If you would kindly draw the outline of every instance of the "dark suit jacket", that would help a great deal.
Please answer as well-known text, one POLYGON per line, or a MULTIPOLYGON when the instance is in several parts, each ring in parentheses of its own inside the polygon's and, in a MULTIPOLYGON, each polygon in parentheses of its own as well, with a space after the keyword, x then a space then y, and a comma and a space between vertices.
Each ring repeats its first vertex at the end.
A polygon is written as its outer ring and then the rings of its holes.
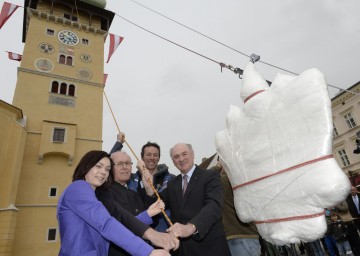
POLYGON ((208 170, 202 170, 196 167, 192 175, 185 194, 183 198, 182 191, 182 177, 180 174, 172 180, 168 182, 168 187, 163 191, 160 194, 166 206, 170 209, 172 222, 184 224, 191 223, 196 226, 198 233, 187 238, 181 239, 180 248, 173 254, 181 256, 224 256, 231 255, 227 243, 221 219, 221 212, 223 201, 223 192, 219 172, 208 170))
MULTIPOLYGON (((135 228, 134 233, 141 237, 143 234, 149 227, 141 222, 135 220, 127 215, 131 215, 135 216, 140 214, 147 209, 139 193, 128 189, 116 182, 114 182, 111 187, 105 190, 97 189, 96 194, 97 198, 102 202, 109 212, 111 216, 115 217, 124 224, 127 228, 131 229, 135 228)), ((111 242, 109 250, 108 256, 129 256, 131 255, 121 248, 111 242)))
MULTIPOLYGON (((357 210, 351 194, 349 194, 346 200, 346 201, 348 205, 349 211, 352 217, 355 218, 360 218, 360 215, 357 210)), ((358 192, 357 197, 358 195, 358 200, 360 200, 360 195, 358 192)), ((356 221, 360 221, 360 219, 358 220, 356 221)), ((359 204, 360 206, 360 201, 359 204)))

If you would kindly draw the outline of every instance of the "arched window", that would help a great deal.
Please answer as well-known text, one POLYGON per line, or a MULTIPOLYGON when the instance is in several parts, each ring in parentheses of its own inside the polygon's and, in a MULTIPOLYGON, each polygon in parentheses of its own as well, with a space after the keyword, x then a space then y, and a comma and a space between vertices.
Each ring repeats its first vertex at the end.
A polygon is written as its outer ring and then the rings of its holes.
POLYGON ((61 54, 59 57, 59 63, 61 64, 65 64, 65 55, 61 54))
POLYGON ((72 84, 69 85, 68 95, 71 96, 75 96, 75 86, 72 84))
POLYGON ((66 95, 67 89, 67 84, 65 83, 61 83, 60 92, 60 94, 66 95))
POLYGON ((54 93, 58 93, 59 87, 59 83, 57 81, 53 81, 52 83, 51 92, 54 93))
POLYGON ((66 65, 72 66, 72 62, 73 60, 71 56, 67 56, 66 59, 66 65))

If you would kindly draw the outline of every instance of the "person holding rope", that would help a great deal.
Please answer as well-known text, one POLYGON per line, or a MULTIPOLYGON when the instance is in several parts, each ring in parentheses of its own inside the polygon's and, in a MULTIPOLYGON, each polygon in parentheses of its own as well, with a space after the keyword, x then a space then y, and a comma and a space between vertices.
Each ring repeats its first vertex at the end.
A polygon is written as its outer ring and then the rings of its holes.
MULTIPOLYGON (((99 200, 103 203, 110 213, 112 215, 114 215, 112 208, 113 208, 112 204, 115 202, 119 204, 134 216, 139 216, 145 214, 151 218, 161 212, 164 208, 164 203, 160 200, 159 200, 153 204, 146 210, 147 207, 144 202, 140 194, 130 189, 128 185, 130 180, 132 167, 132 162, 130 157, 125 151, 119 151, 112 153, 111 158, 115 164, 113 169, 115 182, 107 189, 96 189, 96 194, 99 200)), ((110 245, 108 256, 126 256, 131 255, 124 250, 112 242, 110 245)), ((152 223, 144 223, 148 225, 152 223)))
MULTIPOLYGON (((141 159, 144 163, 146 168, 152 176, 152 181, 154 186, 158 192, 162 191, 166 188, 169 181, 173 179, 176 176, 168 172, 168 167, 164 164, 159 164, 160 158, 160 146, 156 143, 152 142, 148 142, 142 146, 141 153, 141 159)), ((141 171, 138 170, 135 174, 131 174, 131 177, 127 184, 129 189, 139 192, 143 189, 142 180, 142 176, 141 171)), ((157 215, 154 219, 153 217, 154 222, 155 230, 161 232, 166 232, 166 230, 169 226, 168 223, 163 215, 157 215)), ((117 140, 114 145, 110 152, 110 154, 121 150, 125 141, 125 134, 121 131, 117 136, 117 140)), ((170 213, 169 210, 165 210, 166 213, 169 217, 170 213)))
MULTIPOLYGON (((99 187, 112 185, 113 179, 113 174, 112 172, 113 164, 107 152, 95 150, 89 152, 84 155, 75 169, 73 176, 73 181, 63 192, 58 202, 57 211, 61 241, 60 256, 81 255, 107 255, 110 241, 123 248, 132 255, 145 256, 158 256, 169 255, 168 250, 177 249, 179 245, 179 241, 175 238, 167 234, 160 233, 153 230, 130 214, 118 204, 112 204, 116 218, 112 217, 101 202, 96 198, 94 190, 99 187), (155 249, 145 242, 140 237, 150 240, 154 244, 165 249, 155 249)), ((150 220, 149 216, 143 215, 143 221, 150 220)))
MULTIPOLYGON (((171 220, 175 223, 167 231, 177 237, 181 238, 180 248, 172 255, 185 256, 216 256, 220 255, 225 256, 230 256, 231 254, 228 247, 221 218, 221 210, 223 202, 223 194, 219 172, 210 170, 202 170, 194 164, 194 153, 191 144, 178 143, 169 151, 174 164, 179 170, 182 173, 167 183, 167 188, 158 193, 171 213, 171 220)), ((148 200, 152 201, 156 200, 153 189, 151 187, 151 176, 144 166, 139 160, 138 166, 143 172, 143 181, 147 194, 149 195, 148 200)))

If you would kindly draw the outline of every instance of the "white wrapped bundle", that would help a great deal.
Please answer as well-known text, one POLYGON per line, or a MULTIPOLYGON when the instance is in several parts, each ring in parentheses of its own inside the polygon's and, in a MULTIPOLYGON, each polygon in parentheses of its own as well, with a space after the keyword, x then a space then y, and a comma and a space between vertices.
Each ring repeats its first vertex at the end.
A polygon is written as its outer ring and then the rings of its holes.
POLYGON ((350 183, 348 179, 332 156, 332 132, 333 128, 331 112, 331 105, 324 76, 316 69, 307 70, 299 76, 277 75, 271 87, 260 76, 254 67, 253 63, 249 62, 244 69, 241 97, 244 102, 238 107, 232 105, 226 119, 226 130, 217 133, 216 142, 217 151, 223 161, 234 191, 234 201, 238 216, 244 222, 254 221, 261 236, 267 240, 278 245, 311 241, 322 237, 326 230, 326 223, 324 213, 324 208, 330 207, 344 200, 350 189, 350 183))

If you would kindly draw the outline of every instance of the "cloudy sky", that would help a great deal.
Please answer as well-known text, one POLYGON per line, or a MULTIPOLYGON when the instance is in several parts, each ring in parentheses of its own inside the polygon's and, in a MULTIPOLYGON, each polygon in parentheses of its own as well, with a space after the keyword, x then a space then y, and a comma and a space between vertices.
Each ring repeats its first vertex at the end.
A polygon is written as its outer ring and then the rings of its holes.
MULTIPOLYGON (((114 18, 110 31, 125 38, 111 59, 109 64, 105 64, 105 73, 109 74, 105 90, 121 130, 126 133, 128 143, 139 155, 141 146, 149 140, 160 144, 162 149, 162 162, 166 163, 174 174, 178 173, 168 155, 169 148, 178 142, 191 143, 195 150, 196 163, 200 163, 202 158, 211 156, 215 152, 214 139, 216 133, 225 127, 225 117, 230 105, 240 105, 239 90, 241 86, 241 81, 238 76, 228 70, 220 71, 220 66, 214 62, 182 48, 143 30, 139 26, 215 61, 242 68, 248 60, 247 54, 255 53, 261 56, 261 61, 271 64, 257 63, 257 68, 266 80, 272 81, 277 73, 287 73, 274 67, 275 66, 298 74, 310 68, 317 68, 325 74, 328 84, 336 87, 347 88, 360 81, 359 63, 360 59, 360 2, 356 0, 289 0, 285 1, 275 0, 225 0, 221 1, 209 0, 174 0, 170 1, 156 0, 135 2, 131 0, 107 0, 107 9, 119 14, 114 18), (165 16, 224 44, 219 44, 164 17, 165 16)), ((5 50, 22 54, 23 46, 21 41, 23 10, 20 7, 0 31, 0 72, 1 82, 0 99, 11 103, 14 92, 18 62, 8 60, 5 50)), ((109 151, 116 138, 117 128, 104 98, 103 149, 109 151)), ((329 87, 329 93, 332 98, 339 90, 329 87)), ((13 4, 23 5, 23 0, 7 0, 13 4)), ((106 42, 105 57, 107 57, 108 42, 106 42)), ((1 7, 4 1, 0 1, 1 7)))

